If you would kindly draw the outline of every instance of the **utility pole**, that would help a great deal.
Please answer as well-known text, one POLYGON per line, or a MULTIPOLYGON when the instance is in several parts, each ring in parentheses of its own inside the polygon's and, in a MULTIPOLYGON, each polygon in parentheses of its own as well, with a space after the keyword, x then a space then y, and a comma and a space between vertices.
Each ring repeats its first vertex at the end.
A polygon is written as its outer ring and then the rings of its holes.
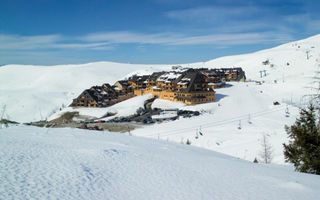
POLYGON ((198 139, 199 137, 198 133, 198 129, 196 129, 196 134, 195 139, 198 139))
POLYGON ((265 78, 266 76, 266 70, 263 70, 264 74, 265 78))
POLYGON ((286 106, 285 115, 287 117, 289 117, 289 113, 290 114, 288 106, 286 106))
POLYGON ((202 129, 201 131, 201 127, 200 125, 199 132, 200 136, 203 136, 202 129))
POLYGON ((309 60, 309 56, 310 50, 307 50, 306 52, 307 56, 307 60, 309 60))
POLYGON ((239 120, 238 130, 239 128, 239 131, 242 127, 241 126, 241 120, 239 120))

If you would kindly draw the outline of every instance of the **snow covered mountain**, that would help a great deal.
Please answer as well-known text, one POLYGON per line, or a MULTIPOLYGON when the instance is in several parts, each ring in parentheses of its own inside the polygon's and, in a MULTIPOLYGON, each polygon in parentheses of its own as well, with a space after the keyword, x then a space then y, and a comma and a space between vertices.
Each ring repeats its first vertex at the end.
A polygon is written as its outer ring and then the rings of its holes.
POLYGON ((105 62, 99 62, 80 65, 39 66, 19 65, 7 65, 0 68, 0 107, 6 106, 6 114, 10 119, 21 122, 26 122, 42 120, 49 116, 62 107, 70 104, 73 98, 77 97, 83 90, 94 85, 100 85, 106 82, 113 83, 117 80, 122 78, 128 74, 138 70, 151 71, 158 66, 124 64, 105 62))
MULTIPOLYGON (((202 115, 198 117, 182 119, 175 121, 149 126, 133 131, 134 135, 161 139, 179 142, 185 142, 188 138, 193 145, 210 149, 251 161, 258 156, 261 147, 260 142, 262 135, 266 135, 272 145, 274 152, 273 163, 283 163, 282 143, 288 141, 284 129, 284 125, 293 123, 297 115, 299 106, 308 102, 306 95, 311 93, 312 79, 319 68, 320 60, 320 34, 307 39, 286 44, 273 48, 249 54, 223 57, 210 61, 181 65, 187 67, 206 67, 210 68, 233 67, 242 67, 246 73, 247 79, 264 82, 261 86, 253 82, 241 83, 230 83, 229 87, 217 89, 217 102, 192 106, 188 106, 157 100, 154 104, 160 107, 184 107, 188 109, 201 111, 202 115), (201 137, 195 139, 195 132, 200 129, 205 134, 201 137), (274 101, 280 102, 281 106, 273 106, 274 101)), ((124 64, 104 62, 79 65, 37 66, 9 65, 0 67, 0 111, 5 110, 4 114, 12 120, 23 122, 34 121, 48 118, 60 108, 70 104, 73 98, 77 97, 84 89, 107 82, 112 84, 117 80, 135 73, 142 74, 149 74, 155 71, 170 70, 172 65, 152 65, 124 64)), ((121 104, 93 112, 92 115, 102 115, 109 109, 128 114, 128 112, 121 112, 141 101, 129 99, 121 104)), ((88 115, 92 111, 85 110, 88 115)))
POLYGON ((66 128, 62 129, 49 129, 21 126, 0 129, 0 199, 129 199, 176 199, 213 199, 238 200, 257 199, 272 200, 276 199, 287 200, 303 199, 314 200, 319 198, 320 193, 319 189, 320 183, 319 176, 295 172, 287 166, 256 164, 206 150, 197 148, 187 145, 177 144, 164 141, 150 140, 118 134, 66 128))
MULTIPOLYGON (((83 90, 93 85, 100 85, 106 82, 113 83, 117 80, 134 73, 146 74, 161 70, 170 70, 171 65, 154 65, 124 64, 108 62, 93 63, 78 65, 41 66, 19 65, 8 65, 0 67, 0 106, 6 105, 6 114, 13 120, 24 122, 39 120, 49 116, 53 111, 62 106, 62 104, 67 105, 83 90)), ((205 62, 188 64, 182 64, 182 66, 191 67, 208 67, 210 68, 231 67, 235 66, 244 68, 248 79, 257 80, 263 80, 271 82, 275 80, 282 84, 276 86, 278 94, 285 92, 284 98, 291 94, 298 98, 312 80, 308 79, 312 77, 320 62, 320 34, 316 36, 303 40, 286 44, 270 49, 249 54, 233 56, 228 56, 205 62), (260 71, 266 70, 267 77, 260 78, 260 71), (268 60, 270 64, 264 66, 261 62, 268 60)))

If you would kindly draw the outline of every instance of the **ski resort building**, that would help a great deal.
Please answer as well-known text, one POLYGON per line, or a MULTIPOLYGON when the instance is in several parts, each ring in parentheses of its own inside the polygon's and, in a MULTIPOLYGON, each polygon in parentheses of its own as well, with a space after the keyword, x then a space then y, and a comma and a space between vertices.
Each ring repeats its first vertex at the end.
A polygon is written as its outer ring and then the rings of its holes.
POLYGON ((101 86, 95 86, 82 92, 72 103, 70 106, 75 107, 106 107, 130 98, 134 96, 138 96, 146 94, 152 94, 152 97, 164 99, 172 101, 180 102, 191 105, 195 104, 206 103, 215 101, 215 93, 214 89, 223 87, 226 81, 236 81, 245 80, 245 72, 240 68, 232 68, 210 69, 205 68, 197 69, 188 68, 186 69, 180 69, 175 71, 163 72, 156 72, 150 75, 146 75, 140 76, 136 75, 132 76, 126 80, 122 80, 118 81, 112 86, 108 84, 104 84, 101 86))
POLYGON ((130 98, 134 96, 133 91, 127 88, 121 88, 116 86, 116 85, 112 86, 108 84, 104 84, 101 86, 95 86, 82 92, 77 98, 73 100, 72 104, 69 106, 74 107, 107 107, 112 105, 130 98))

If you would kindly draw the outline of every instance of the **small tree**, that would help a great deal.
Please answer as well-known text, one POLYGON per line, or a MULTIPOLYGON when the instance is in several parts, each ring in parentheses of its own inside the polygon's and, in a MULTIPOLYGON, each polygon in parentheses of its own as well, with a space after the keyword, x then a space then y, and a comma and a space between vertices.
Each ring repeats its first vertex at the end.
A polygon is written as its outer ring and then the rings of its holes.
POLYGON ((300 118, 296 120, 295 124, 290 127, 286 126, 285 128, 287 133, 292 140, 287 144, 289 145, 283 144, 284 148, 284 154, 286 162, 293 163, 297 171, 316 174, 320 175, 320 131, 319 122, 317 122, 316 111, 320 108, 316 109, 311 103, 307 109, 300 109, 300 118))
POLYGON ((272 148, 266 136, 264 135, 263 134, 262 143, 261 141, 262 151, 260 153, 260 157, 261 157, 263 162, 267 164, 271 163, 272 159, 272 148))

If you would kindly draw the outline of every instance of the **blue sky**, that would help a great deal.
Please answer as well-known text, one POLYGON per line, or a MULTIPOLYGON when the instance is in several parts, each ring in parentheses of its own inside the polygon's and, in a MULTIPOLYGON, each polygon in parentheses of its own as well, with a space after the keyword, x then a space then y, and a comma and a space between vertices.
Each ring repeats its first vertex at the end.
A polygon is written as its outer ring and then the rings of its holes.
POLYGON ((141 0, 19 0, 0 0, 0 64, 39 64, 46 65, 59 64, 82 63, 100 61, 110 61, 128 63, 184 63, 208 60, 222 56, 247 53, 271 47, 291 41, 305 38, 320 33, 320 1, 296 0, 255 0, 141 0))

